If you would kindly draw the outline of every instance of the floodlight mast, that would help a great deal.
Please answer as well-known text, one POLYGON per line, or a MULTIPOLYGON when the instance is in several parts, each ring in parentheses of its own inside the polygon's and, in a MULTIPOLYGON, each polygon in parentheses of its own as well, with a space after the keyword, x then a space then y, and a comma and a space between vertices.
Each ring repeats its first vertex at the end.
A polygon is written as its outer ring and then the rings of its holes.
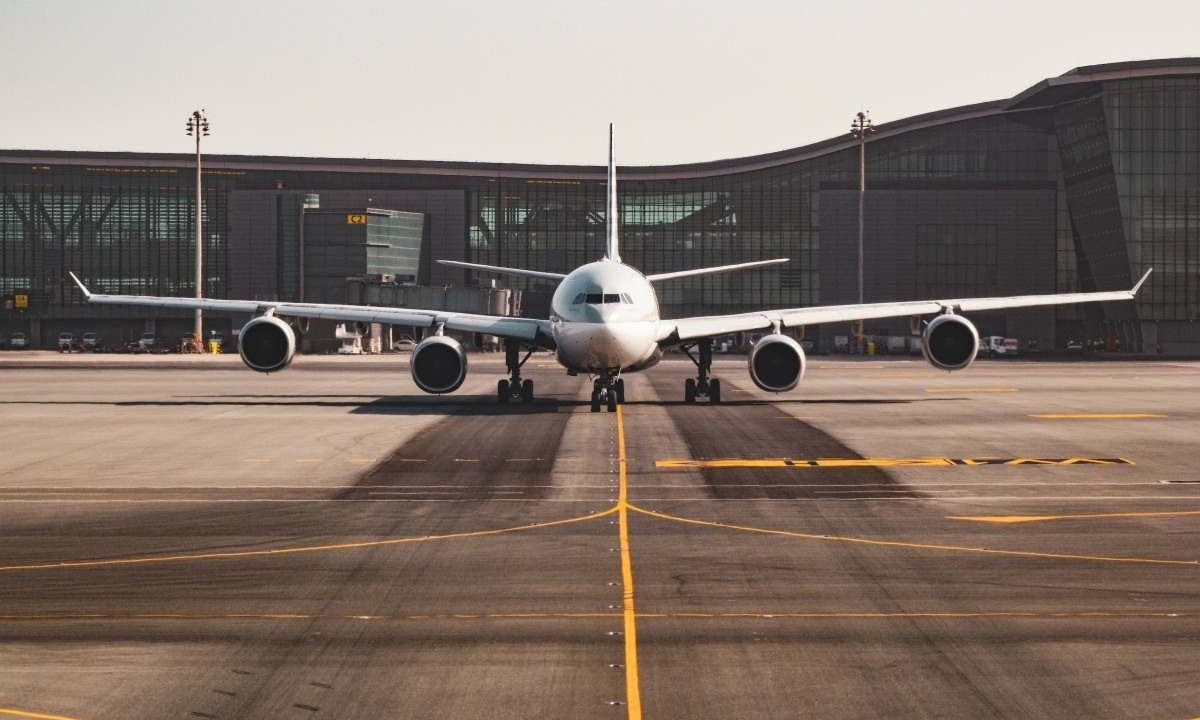
MULTIPOLYGON (((198 301, 203 297, 203 264, 202 201, 201 158, 201 138, 209 136, 209 122, 206 116, 205 110, 201 108, 193 112, 187 121, 187 135, 195 138, 196 158, 196 170, 195 227, 196 231, 195 246, 195 296, 198 301)), ((204 346, 203 341, 202 310, 196 308, 194 318, 194 341, 202 353, 204 346)))
MULTIPOLYGON (((857 300, 859 304, 864 304, 864 211, 865 189, 865 148, 867 136, 875 131, 868 111, 862 109, 852 118, 851 129, 851 134, 859 143, 859 178, 858 215, 857 258, 857 285, 858 289, 857 300)), ((860 320, 858 336, 858 345, 862 340, 862 325, 860 320)))

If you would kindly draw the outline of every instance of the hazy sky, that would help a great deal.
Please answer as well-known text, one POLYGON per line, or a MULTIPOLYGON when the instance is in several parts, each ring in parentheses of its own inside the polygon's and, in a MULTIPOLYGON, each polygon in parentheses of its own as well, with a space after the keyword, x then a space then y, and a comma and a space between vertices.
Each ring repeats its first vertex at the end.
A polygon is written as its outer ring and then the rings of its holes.
POLYGON ((1076 66, 1124 60, 1200 55, 1200 2, 1193 0, 1109 2, 1105 0, 853 2, 774 0, 572 2, 417 0, 390 2, 271 1, 0 0, 0 148, 190 152, 184 121, 195 107, 206 107, 213 131, 204 148, 211 153, 594 164, 605 162, 607 122, 616 123, 618 160, 623 164, 663 164, 745 156, 807 144, 846 132, 851 114, 866 107, 878 123, 941 108, 1003 98, 1076 66))

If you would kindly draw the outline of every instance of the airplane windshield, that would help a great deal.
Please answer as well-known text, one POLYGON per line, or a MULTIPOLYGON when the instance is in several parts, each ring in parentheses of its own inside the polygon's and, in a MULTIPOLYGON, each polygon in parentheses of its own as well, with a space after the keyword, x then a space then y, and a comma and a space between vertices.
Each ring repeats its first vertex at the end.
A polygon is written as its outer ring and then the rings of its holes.
POLYGON ((620 303, 633 304, 628 295, 624 293, 587 293, 578 295, 575 300, 575 304, 584 301, 589 304, 601 304, 620 303))

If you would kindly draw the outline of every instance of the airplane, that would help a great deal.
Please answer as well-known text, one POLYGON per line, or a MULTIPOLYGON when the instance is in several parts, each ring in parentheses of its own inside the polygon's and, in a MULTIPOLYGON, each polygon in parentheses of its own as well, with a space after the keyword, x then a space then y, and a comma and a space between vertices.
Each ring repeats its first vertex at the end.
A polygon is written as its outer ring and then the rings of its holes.
POLYGON ((626 399, 623 374, 645 370, 659 363, 666 349, 679 346, 697 366, 697 376, 685 380, 684 399, 689 404, 703 397, 713 404, 721 402, 721 380, 710 377, 714 336, 769 330, 752 348, 748 360, 750 378, 761 390, 778 393, 793 390, 806 373, 806 355, 798 342, 783 331, 808 325, 908 316, 935 316, 925 323, 922 335, 923 357, 935 367, 950 371, 964 369, 974 361, 979 347, 979 331, 961 312, 1133 299, 1152 271, 1148 270, 1130 290, 976 298, 909 301, 777 309, 735 314, 662 319, 654 284, 678 278, 743 270, 788 262, 782 258, 646 275, 622 262, 619 251, 617 187, 612 128, 610 124, 607 187, 606 249, 602 258, 565 273, 439 260, 441 264, 497 274, 557 281, 548 319, 494 316, 436 310, 291 302, 93 294, 72 271, 71 276, 89 303, 255 314, 240 330, 239 354, 249 369, 265 373, 281 370, 291 362, 296 352, 296 334, 285 318, 407 325, 431 330, 411 352, 410 370, 415 385, 428 394, 452 393, 464 383, 468 368, 467 352, 446 330, 495 335, 505 341, 507 378, 497 381, 498 402, 534 401, 533 380, 521 378, 521 368, 536 349, 555 350, 557 362, 571 375, 586 374, 593 378, 590 411, 599 413, 603 405, 611 412, 626 399))

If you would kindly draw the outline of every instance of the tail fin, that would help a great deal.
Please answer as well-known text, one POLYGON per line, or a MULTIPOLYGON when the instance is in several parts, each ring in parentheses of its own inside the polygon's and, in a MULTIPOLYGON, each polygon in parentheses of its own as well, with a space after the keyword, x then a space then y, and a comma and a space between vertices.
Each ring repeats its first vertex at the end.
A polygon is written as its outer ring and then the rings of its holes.
POLYGON ((620 263, 618 231, 618 209, 616 175, 613 148, 613 126, 610 122, 610 135, 607 183, 607 236, 605 258, 620 263))

